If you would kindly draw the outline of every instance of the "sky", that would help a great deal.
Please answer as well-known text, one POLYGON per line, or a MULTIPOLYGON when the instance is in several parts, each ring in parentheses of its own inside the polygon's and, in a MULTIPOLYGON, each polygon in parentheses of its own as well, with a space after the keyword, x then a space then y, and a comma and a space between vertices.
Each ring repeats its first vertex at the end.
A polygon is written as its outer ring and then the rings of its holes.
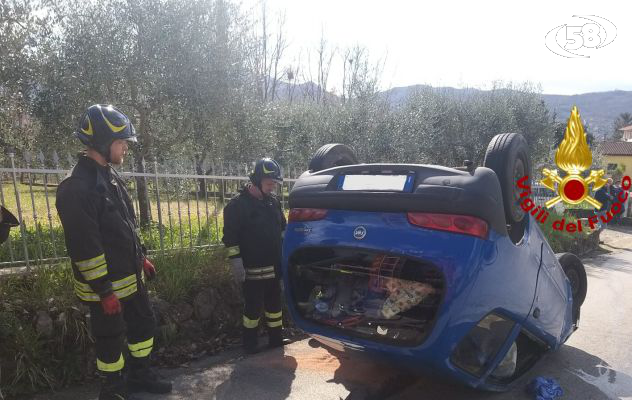
MULTIPOLYGON (((314 54, 322 34, 331 46, 341 49, 358 44, 367 48, 373 59, 385 61, 381 85, 383 89, 418 84, 440 86, 489 88, 494 80, 517 82, 529 81, 540 85, 543 93, 567 95, 610 90, 632 90, 632 1, 532 1, 528 2, 506 1, 466 1, 444 0, 427 1, 385 0, 265 0, 270 28, 277 14, 286 13, 285 32, 290 43, 283 61, 288 66, 300 56, 304 63, 308 48, 314 54), (575 31, 591 21, 573 16, 597 16, 609 20, 616 28, 616 38, 606 46, 599 48, 581 47, 574 53, 591 56, 587 58, 567 58, 553 53, 545 46, 545 37, 549 31, 566 23, 557 36, 549 36, 550 46, 560 53, 564 51, 556 42, 566 44, 565 34, 577 38, 575 31)), ((342 69, 339 55, 333 63, 328 86, 336 90, 342 83, 342 69)), ((591 39, 602 45, 614 36, 613 27, 602 19, 595 19, 602 24, 598 36, 591 39)), ((263 0, 245 0, 246 7, 260 8, 263 0)), ((588 31, 579 41, 590 40, 588 31)), ((595 26, 584 27, 585 32, 595 26)))

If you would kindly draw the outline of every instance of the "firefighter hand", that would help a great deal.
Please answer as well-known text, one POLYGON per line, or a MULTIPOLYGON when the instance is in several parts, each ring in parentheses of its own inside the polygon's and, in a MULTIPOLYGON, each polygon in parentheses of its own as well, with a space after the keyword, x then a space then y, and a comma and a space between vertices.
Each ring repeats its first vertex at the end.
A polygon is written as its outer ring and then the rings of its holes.
POLYGON ((242 258, 238 257, 239 258, 231 258, 230 260, 233 277, 233 278, 237 283, 241 283, 245 281, 245 271, 242 258))
POLYGON ((106 297, 101 299, 101 304, 106 315, 113 315, 119 313, 122 309, 120 301, 114 293, 113 293, 106 297))
POLYGON ((150 280, 154 279, 156 275, 156 270, 154 265, 146 258, 144 260, 143 267, 144 273, 147 279, 150 280))

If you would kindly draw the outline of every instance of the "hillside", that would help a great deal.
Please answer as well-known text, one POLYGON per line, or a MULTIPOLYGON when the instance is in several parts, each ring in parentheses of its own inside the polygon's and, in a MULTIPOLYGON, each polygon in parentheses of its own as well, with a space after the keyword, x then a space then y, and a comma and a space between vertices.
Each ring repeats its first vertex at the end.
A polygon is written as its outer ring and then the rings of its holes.
MULTIPOLYGON (((616 118, 623 112, 632 112, 632 91, 613 91, 589 93, 574 95, 559 95, 543 94, 542 97, 551 112, 555 112, 559 121, 567 117, 573 105, 577 105, 585 122, 588 124, 595 136, 600 137, 604 135, 610 136, 613 132, 613 124, 616 118)), ((415 85, 404 87, 398 87, 383 92, 392 104, 397 105, 404 101, 409 94, 415 90, 428 86, 420 85, 415 85)), ((478 89, 459 89, 448 87, 440 87, 434 89, 451 95, 462 96, 481 91, 478 89)))

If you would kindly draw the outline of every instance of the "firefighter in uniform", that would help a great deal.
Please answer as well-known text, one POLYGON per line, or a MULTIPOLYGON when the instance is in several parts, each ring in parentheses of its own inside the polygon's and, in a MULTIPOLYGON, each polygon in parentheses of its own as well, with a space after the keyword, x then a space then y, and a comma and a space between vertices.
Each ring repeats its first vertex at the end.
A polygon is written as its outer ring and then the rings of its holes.
POLYGON ((129 400, 128 391, 144 391, 152 393, 167 393, 171 391, 171 383, 163 381, 149 368, 149 358, 154 342, 155 319, 149 301, 144 279, 152 279, 156 273, 155 268, 147 258, 139 236, 132 203, 122 180, 110 164, 121 165, 128 148, 128 141, 136 142, 134 127, 126 115, 110 105, 93 105, 83 114, 75 134, 87 148, 69 175, 60 184, 57 190, 56 206, 64 229, 67 250, 72 262, 75 295, 90 307, 92 333, 96 342, 97 367, 103 378, 99 400, 129 400), (129 357, 124 356, 124 341, 126 335, 129 357), (122 374, 127 361, 129 374, 122 374))
POLYGON ((223 212, 224 217, 223 240, 228 252, 234 279, 243 285, 244 306, 243 319, 243 344, 246 352, 255 354, 258 350, 258 331, 263 307, 268 334, 268 347, 283 347, 281 293, 279 272, 281 257, 282 236, 287 223, 279 202, 273 194, 283 179, 279 163, 269 158, 264 158, 256 162, 254 170, 250 175, 250 182, 228 203, 223 212))

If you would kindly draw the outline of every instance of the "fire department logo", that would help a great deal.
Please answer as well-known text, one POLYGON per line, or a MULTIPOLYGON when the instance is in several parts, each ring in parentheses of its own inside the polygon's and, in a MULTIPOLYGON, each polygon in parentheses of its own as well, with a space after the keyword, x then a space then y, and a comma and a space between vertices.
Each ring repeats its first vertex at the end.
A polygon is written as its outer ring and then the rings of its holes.
POLYGON ((555 156, 555 164, 567 173, 565 177, 558 176, 558 171, 545 168, 541 171, 545 178, 540 181, 544 186, 558 194, 558 195, 544 204, 549 208, 561 201, 575 205, 585 201, 598 210, 603 205, 597 200, 590 196, 589 185, 593 184, 593 190, 597 190, 606 184, 607 180, 603 178, 605 170, 591 170, 587 178, 582 177, 582 173, 592 165, 592 155, 586 140, 586 134, 582 125, 578 108, 574 106, 567 124, 564 139, 560 144, 555 156))

